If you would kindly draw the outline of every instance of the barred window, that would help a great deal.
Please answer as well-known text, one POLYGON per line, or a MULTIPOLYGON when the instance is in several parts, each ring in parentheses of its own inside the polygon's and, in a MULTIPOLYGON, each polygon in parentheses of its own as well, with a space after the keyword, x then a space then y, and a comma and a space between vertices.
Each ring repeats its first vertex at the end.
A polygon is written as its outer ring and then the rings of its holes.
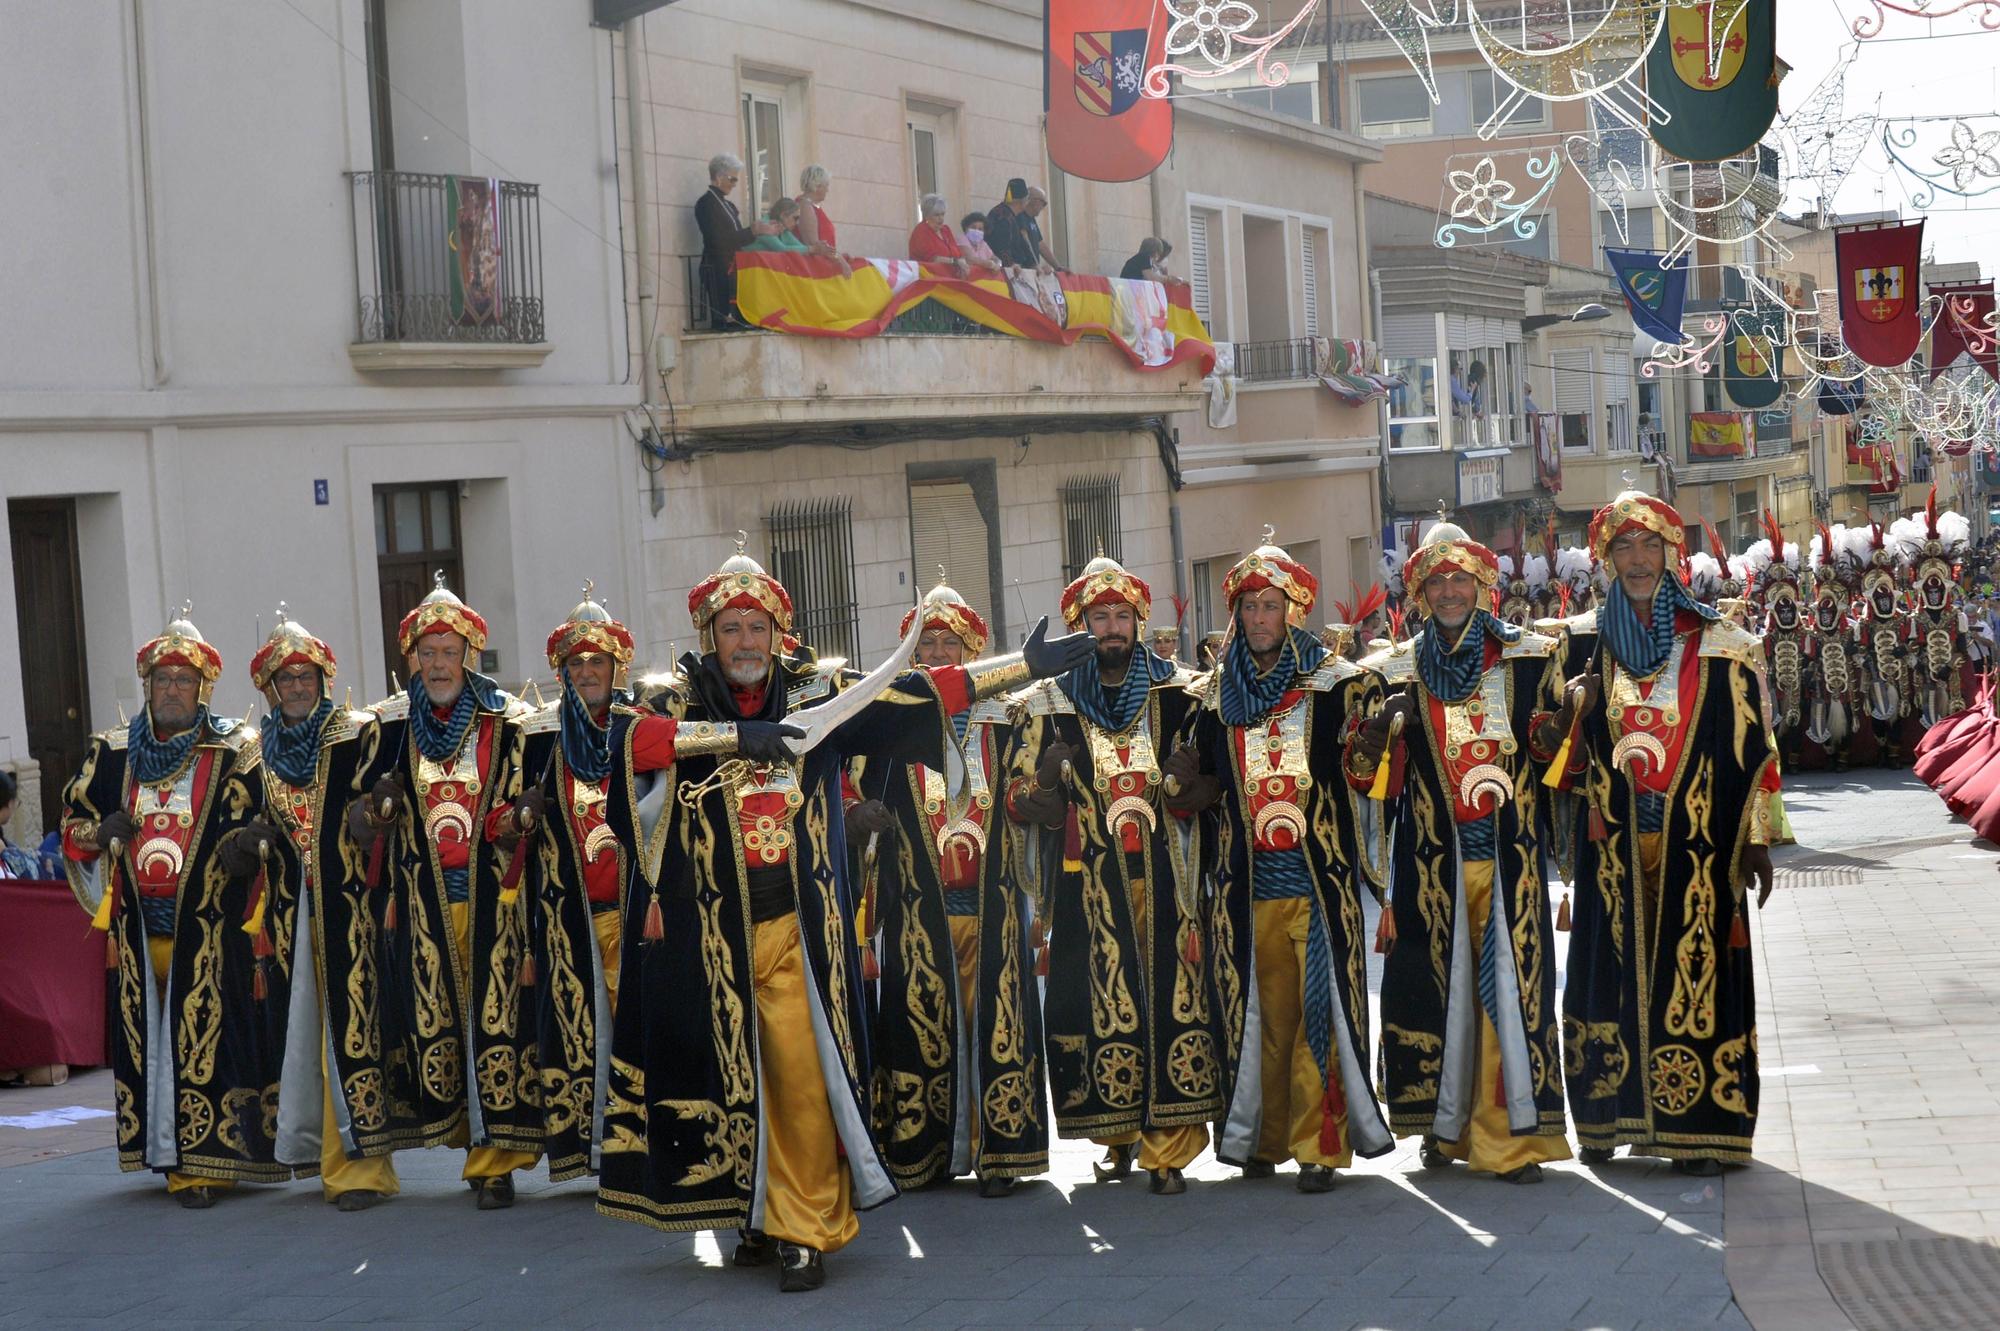
POLYGON ((842 656, 852 660, 858 655, 859 633, 850 501, 844 497, 776 504, 766 515, 771 556, 770 571, 786 588, 794 604, 793 635, 821 656, 842 656))
POLYGON ((1119 477, 1115 474, 1099 477, 1080 477, 1064 482, 1060 488, 1064 546, 1064 581, 1071 581, 1080 575, 1085 565, 1100 554, 1122 561, 1122 526, 1119 508, 1119 477))

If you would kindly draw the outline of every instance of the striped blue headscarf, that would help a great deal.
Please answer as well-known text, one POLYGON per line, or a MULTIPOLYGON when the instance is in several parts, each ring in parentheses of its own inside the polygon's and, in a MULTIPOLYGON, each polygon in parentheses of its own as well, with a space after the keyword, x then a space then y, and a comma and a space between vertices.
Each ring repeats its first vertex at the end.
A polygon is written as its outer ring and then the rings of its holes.
POLYGON ((210 729, 210 713, 207 704, 202 704, 197 710, 193 723, 186 729, 164 740, 155 738, 149 706, 129 721, 127 739, 128 765, 137 780, 144 783, 160 782, 179 771, 194 747, 210 729))
POLYGON ((1153 686, 1170 678, 1176 667, 1141 645, 1134 648, 1125 677, 1114 693, 1107 693, 1100 674, 1097 657, 1093 654, 1060 678, 1059 685, 1082 716, 1097 727, 1122 732, 1137 718, 1153 686))
POLYGON ((301 789, 311 783, 316 773, 322 732, 334 708, 331 698, 323 697, 312 713, 296 724, 286 723, 280 710, 274 709, 266 713, 260 724, 260 743, 263 759, 285 784, 301 789))
POLYGON ((1473 611, 1456 644, 1447 647, 1444 627, 1433 617, 1427 622, 1417 650, 1417 668, 1426 688, 1441 701, 1451 703, 1464 701, 1476 690, 1484 670, 1486 640, 1489 635, 1508 645, 1519 640, 1523 629, 1499 619, 1489 610, 1480 608, 1473 611))
POLYGON ((1262 720, 1273 710, 1298 675, 1316 670, 1326 656, 1326 650, 1314 635, 1300 628, 1288 626, 1280 657, 1268 671, 1260 673, 1239 625, 1224 659, 1220 681, 1219 708, 1221 720, 1229 726, 1246 726, 1262 720))
POLYGON ((1684 607, 1710 622, 1720 618, 1720 612, 1695 600, 1680 579, 1671 570, 1662 574, 1652 602, 1650 620, 1642 624, 1620 581, 1614 578, 1599 614, 1600 634, 1615 660, 1630 673, 1644 678, 1660 669, 1672 649, 1676 612, 1684 607))

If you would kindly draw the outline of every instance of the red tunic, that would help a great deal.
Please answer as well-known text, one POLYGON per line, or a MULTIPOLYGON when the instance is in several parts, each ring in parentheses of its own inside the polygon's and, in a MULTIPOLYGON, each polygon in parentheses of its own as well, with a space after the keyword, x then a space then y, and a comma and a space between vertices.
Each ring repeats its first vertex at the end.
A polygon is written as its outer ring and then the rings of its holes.
MULTIPOLYGON (((585 782, 566 772, 563 794, 563 815, 568 819, 574 844, 582 850, 584 880, 587 899, 594 903, 616 902, 620 887, 620 875, 615 843, 606 826, 607 801, 610 785, 609 775, 599 782, 585 782)), ((674 763, 674 736, 678 723, 670 718, 647 716, 634 719, 631 729, 632 766, 635 773, 663 770, 674 763)))
POLYGON ((1283 851, 1298 848, 1304 829, 1297 777, 1278 771, 1285 758, 1281 718, 1304 699, 1304 690, 1290 689, 1282 696, 1265 721, 1254 726, 1231 727, 1231 738, 1249 794, 1245 814, 1253 830, 1253 851, 1283 851), (1251 737, 1254 730, 1260 739, 1252 750, 1251 737))

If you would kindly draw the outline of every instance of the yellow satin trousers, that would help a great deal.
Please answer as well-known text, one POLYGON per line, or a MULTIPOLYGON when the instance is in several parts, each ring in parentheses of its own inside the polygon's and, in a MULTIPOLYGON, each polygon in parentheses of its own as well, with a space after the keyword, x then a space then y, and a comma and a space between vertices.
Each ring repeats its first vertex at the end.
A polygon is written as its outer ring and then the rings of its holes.
MULTIPOLYGON (((1262 1117, 1255 1159, 1276 1164, 1293 1159, 1301 1163, 1346 1168, 1353 1162, 1345 1112, 1335 1117, 1339 1138, 1335 1152, 1322 1152, 1320 1138, 1323 1102, 1327 1085, 1306 1035, 1302 1009, 1311 902, 1307 897, 1252 902, 1252 917, 1261 1032, 1262 1117)), ((1334 1029, 1329 1056, 1337 1060, 1341 1031, 1334 1029)))
POLYGON ((859 1234, 859 1222, 852 1204, 849 1165, 841 1153, 815 1037, 797 914, 789 914, 753 925, 754 989, 759 1041, 766 1192, 762 1228, 770 1237, 830 1253, 844 1247, 859 1234))
MULTIPOLYGON (((1482 1005, 1479 1014, 1479 1054, 1472 1115, 1466 1132, 1457 1143, 1440 1143, 1440 1149, 1450 1158, 1466 1162, 1473 1170, 1507 1173, 1533 1163, 1571 1159, 1571 1152, 1565 1136, 1512 1136, 1506 1106, 1498 1101, 1502 1083, 1499 1036, 1482 1005)), ((1468 935, 1472 948, 1472 974, 1478 975, 1491 908, 1495 862, 1488 860, 1463 863, 1463 883, 1468 935)), ((1501 959, 1501 964, 1512 965, 1512 957, 1501 959)))

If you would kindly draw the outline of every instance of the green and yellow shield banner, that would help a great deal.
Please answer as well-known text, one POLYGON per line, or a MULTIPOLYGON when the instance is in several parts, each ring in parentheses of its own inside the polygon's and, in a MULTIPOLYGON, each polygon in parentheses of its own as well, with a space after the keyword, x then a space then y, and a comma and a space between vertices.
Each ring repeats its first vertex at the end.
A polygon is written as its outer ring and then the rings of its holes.
POLYGON ((1778 83, 1784 68, 1775 53, 1775 0, 1711 0, 1690 6, 1668 5, 1664 26, 1647 57, 1647 90, 1668 116, 1650 126, 1651 139, 1668 154, 1685 161, 1710 162, 1734 158, 1750 150, 1772 125, 1778 108, 1778 83))

